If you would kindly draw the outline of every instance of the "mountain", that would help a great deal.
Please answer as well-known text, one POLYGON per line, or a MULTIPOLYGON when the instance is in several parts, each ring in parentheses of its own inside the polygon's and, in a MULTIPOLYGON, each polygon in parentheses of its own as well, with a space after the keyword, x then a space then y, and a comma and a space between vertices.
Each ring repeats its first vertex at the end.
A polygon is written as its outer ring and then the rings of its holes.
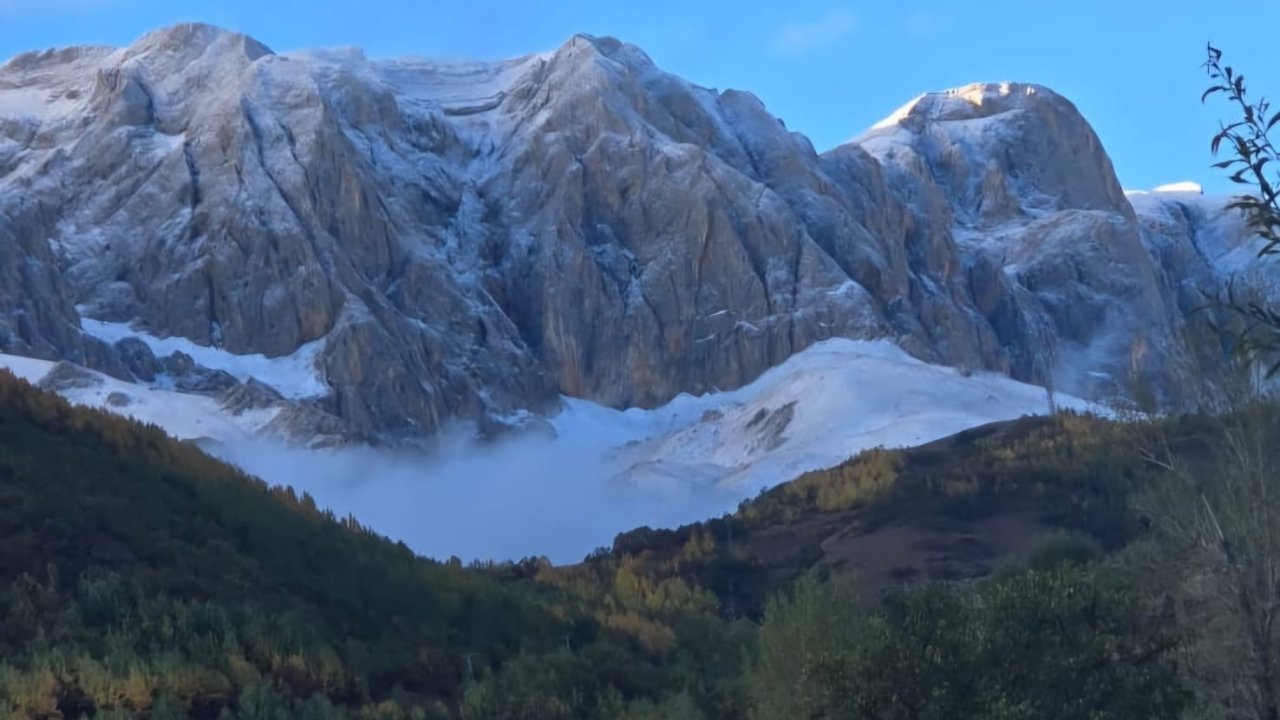
POLYGON ((659 70, 641 50, 618 40, 578 35, 553 52, 496 62, 368 59, 356 49, 277 54, 255 39, 190 23, 154 31, 127 48, 79 47, 18 55, 0 71, 0 353, 77 363, 118 378, 183 391, 250 394, 257 406, 288 414, 272 431, 296 439, 393 440, 432 437, 453 420, 472 421, 493 436, 559 410, 562 395, 616 407, 657 408, 678 395, 738 388, 801 350, 828 338, 888 338, 926 362, 997 371, 1087 397, 1115 393, 1136 369, 1174 402, 1187 309, 1221 287, 1217 261, 1250 241, 1201 198, 1138 204, 1125 195, 1097 136, 1069 101, 1040 86, 1017 84, 980 85, 922 96, 855 141, 820 154, 746 92, 703 89, 659 70))

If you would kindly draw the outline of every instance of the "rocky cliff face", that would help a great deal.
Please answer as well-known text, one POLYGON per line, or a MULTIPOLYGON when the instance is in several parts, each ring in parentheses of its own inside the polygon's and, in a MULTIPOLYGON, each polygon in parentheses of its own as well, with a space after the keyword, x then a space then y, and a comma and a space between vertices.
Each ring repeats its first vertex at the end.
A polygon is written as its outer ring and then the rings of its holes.
POLYGON ((1178 339, 1182 316, 1173 300, 1172 284, 1181 278, 1164 276, 1160 262, 1144 245, 1141 226, 1095 133, 1070 102, 1040 86, 1007 83, 970 86, 918 98, 872 129, 858 142, 878 159, 921 222, 950 237, 982 313, 1008 351, 1013 375, 1042 381, 1053 380, 1073 392, 1091 396, 1135 371, 1163 386, 1169 385, 1172 360, 1180 353, 1178 339))
MULTIPOLYGON (((1141 220, 1121 190, 1098 139, 1070 102, 1036 85, 986 85, 921 97, 858 141, 820 155, 747 93, 701 89, 657 69, 639 49, 614 40, 577 36, 552 53, 493 63, 366 60, 357 50, 278 55, 250 38, 198 24, 153 32, 126 49, 80 48, 21 55, 0 68, 0 351, 83 363, 117 376, 151 381, 173 367, 102 327, 129 328, 159 349, 163 338, 184 338, 228 362, 303 360, 316 382, 275 389, 311 425, 363 435, 426 436, 454 417, 500 427, 528 412, 550 411, 561 392, 617 406, 660 404, 678 393, 734 388, 821 338, 890 336, 921 358, 1087 389, 1083 379, 1122 375, 1132 365, 1158 378, 1169 368, 1188 291, 1177 257, 1195 231, 1141 220)), ((178 362, 187 378, 217 370, 178 362)), ((1207 270, 1192 285, 1217 282, 1207 270)))

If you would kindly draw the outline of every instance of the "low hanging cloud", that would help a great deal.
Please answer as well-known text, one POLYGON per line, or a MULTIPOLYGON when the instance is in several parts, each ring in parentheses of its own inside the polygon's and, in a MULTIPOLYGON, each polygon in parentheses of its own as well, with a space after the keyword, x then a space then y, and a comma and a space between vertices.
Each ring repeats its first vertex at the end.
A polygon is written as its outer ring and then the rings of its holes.
POLYGON ((477 446, 463 434, 443 437, 440 450, 433 456, 360 447, 314 451, 262 439, 226 443, 212 450, 215 455, 274 485, 286 485, 311 494, 317 503, 341 516, 351 514, 378 533, 403 542, 419 554, 442 560, 454 555, 462 560, 509 560, 544 555, 557 564, 578 563, 595 548, 610 546, 617 533, 643 526, 670 528, 733 510, 742 498, 741 494, 681 482, 659 487, 639 487, 613 479, 619 469, 610 462, 607 450, 618 441, 605 426, 597 432, 573 432, 555 441, 534 437, 508 439, 489 446, 477 446))
POLYGON ((856 16, 848 9, 832 9, 820 18, 808 21, 797 21, 784 24, 780 29, 774 40, 774 46, 777 51, 788 54, 800 54, 832 46, 850 35, 856 29, 857 21, 856 16))

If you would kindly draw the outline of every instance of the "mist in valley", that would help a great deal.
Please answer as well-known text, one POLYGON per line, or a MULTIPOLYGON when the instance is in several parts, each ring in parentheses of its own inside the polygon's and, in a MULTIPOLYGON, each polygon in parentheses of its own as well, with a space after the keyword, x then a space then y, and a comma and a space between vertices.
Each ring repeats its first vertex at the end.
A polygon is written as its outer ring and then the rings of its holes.
POLYGON ((728 489, 682 483, 643 487, 615 479, 621 468, 609 451, 616 445, 616 430, 601 426, 594 434, 580 429, 556 438, 518 437, 482 444, 462 428, 447 434, 434 454, 363 447, 310 450, 265 440, 234 442, 217 447, 215 454, 274 485, 284 485, 312 495, 318 504, 343 517, 349 513, 378 533, 403 542, 419 554, 442 560, 455 556, 465 561, 518 559, 529 556, 546 556, 556 564, 576 563, 597 547, 610 545, 617 534, 640 526, 669 527, 717 515, 736 507, 740 497, 728 489))

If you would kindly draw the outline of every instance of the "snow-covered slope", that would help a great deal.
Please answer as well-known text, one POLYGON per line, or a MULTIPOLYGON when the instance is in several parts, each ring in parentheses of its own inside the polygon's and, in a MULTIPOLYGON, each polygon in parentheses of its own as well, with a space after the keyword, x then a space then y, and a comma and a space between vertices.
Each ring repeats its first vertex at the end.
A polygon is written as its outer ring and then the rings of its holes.
POLYGON ((158 426, 179 440, 214 440, 220 443, 246 442, 262 436, 264 430, 279 412, 278 408, 247 409, 238 413, 226 408, 213 396, 178 392, 119 380, 97 372, 67 365, 70 375, 55 382, 51 373, 58 363, 0 354, 0 366, 21 378, 56 392, 75 404, 101 409, 158 426))
MULTIPOLYGON (((1019 383, 997 373, 967 373, 918 361, 888 341, 865 342, 833 339, 812 346, 738 391, 696 397, 682 396, 660 410, 619 412, 572 402, 569 411, 556 420, 556 426, 572 432, 579 413, 587 414, 591 422, 645 425, 646 421, 654 427, 647 439, 636 438, 610 455, 620 469, 614 478, 639 486, 701 482, 749 495, 810 470, 831 467, 866 448, 914 446, 989 422, 1048 412, 1050 399, 1045 388, 1019 383)), ((1082 410, 1091 408, 1085 402, 1067 395, 1053 398, 1058 407, 1082 410)))
MULTIPOLYGON (((180 438, 215 438, 214 452, 273 483, 293 485, 340 513, 352 512, 380 532, 402 540, 421 553, 439 557, 506 558, 542 553, 561 563, 575 561, 621 532, 641 525, 672 526, 723 513, 758 491, 809 470, 832 466, 867 448, 916 445, 988 422, 1048 411, 1046 390, 987 373, 968 374, 914 360, 891 343, 832 339, 810 347, 746 386, 730 392, 680 396, 660 408, 615 410, 582 400, 564 399, 564 410, 552 420, 558 437, 522 437, 478 447, 461 427, 431 456, 362 447, 308 451, 256 436, 271 419, 269 410, 233 415, 211 397, 177 393, 121 382, 89 371, 52 386, 70 400, 158 424, 180 438)), ((46 376, 53 364, 1 355, 0 364, 36 383, 46 376)), ((1084 409, 1082 400, 1058 396, 1057 406, 1084 409)))
POLYGON ((1184 182, 1161 186, 1152 191, 1125 191, 1137 217, 1144 246, 1162 270, 1177 306, 1185 313, 1195 312, 1221 298, 1230 283, 1238 299, 1266 299, 1273 303, 1280 302, 1280 269, 1274 256, 1259 257, 1265 243, 1262 239, 1250 233, 1242 213, 1225 209, 1233 197, 1204 194, 1198 183, 1184 182))
POLYGON ((330 389, 318 375, 317 359, 322 343, 317 341, 305 344, 290 355, 270 358, 260 354, 234 354, 216 347, 199 345, 183 337, 157 338, 124 324, 81 318, 81 324, 86 334, 113 344, 129 338, 135 338, 145 344, 156 357, 166 357, 176 353, 184 353, 196 363, 211 370, 225 372, 242 382, 252 379, 267 385, 286 398, 295 399, 312 398, 326 394, 330 389))

